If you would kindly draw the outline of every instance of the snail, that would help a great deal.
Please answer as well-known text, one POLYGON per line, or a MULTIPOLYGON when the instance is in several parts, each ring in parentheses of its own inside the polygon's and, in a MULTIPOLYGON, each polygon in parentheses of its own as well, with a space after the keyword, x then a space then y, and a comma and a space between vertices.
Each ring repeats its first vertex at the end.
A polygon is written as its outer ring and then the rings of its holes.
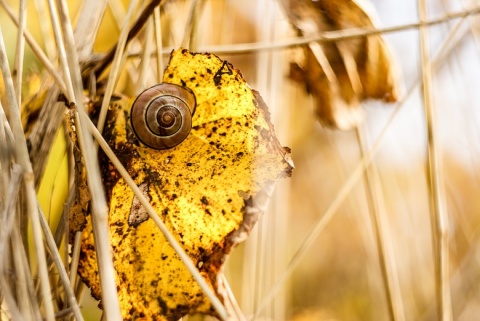
POLYGON ((192 117, 194 113, 196 105, 196 101, 195 96, 189 88, 169 83, 162 83, 149 88, 144 91, 137 97, 132 106, 131 111, 131 123, 134 133, 141 142, 151 148, 156 149, 166 149, 171 148, 179 144, 189 135, 192 125, 192 117))

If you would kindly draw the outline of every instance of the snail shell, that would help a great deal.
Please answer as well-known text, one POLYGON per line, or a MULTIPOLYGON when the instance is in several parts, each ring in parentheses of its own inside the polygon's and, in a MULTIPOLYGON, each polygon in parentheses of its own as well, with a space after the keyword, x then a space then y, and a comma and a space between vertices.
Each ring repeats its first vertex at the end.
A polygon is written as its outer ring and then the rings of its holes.
POLYGON ((196 105, 196 100, 192 91, 188 88, 173 84, 167 83, 162 83, 149 88, 140 94, 133 103, 131 111, 131 123, 135 134, 141 142, 151 148, 158 149, 166 149, 171 148, 181 143, 188 135, 192 126, 192 118, 196 105))

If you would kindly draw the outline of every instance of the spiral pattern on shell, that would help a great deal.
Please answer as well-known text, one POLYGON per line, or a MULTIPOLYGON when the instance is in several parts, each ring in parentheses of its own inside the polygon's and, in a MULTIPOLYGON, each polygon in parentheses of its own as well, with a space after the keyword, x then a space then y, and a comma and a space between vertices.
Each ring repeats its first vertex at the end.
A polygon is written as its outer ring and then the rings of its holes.
POLYGON ((192 118, 196 105, 196 100, 192 91, 188 88, 173 84, 167 83, 162 83, 149 88, 144 91, 137 97, 132 106, 131 113, 131 123, 134 133, 141 142, 151 148, 156 149, 166 149, 171 148, 181 143, 189 135, 192 125, 192 118))

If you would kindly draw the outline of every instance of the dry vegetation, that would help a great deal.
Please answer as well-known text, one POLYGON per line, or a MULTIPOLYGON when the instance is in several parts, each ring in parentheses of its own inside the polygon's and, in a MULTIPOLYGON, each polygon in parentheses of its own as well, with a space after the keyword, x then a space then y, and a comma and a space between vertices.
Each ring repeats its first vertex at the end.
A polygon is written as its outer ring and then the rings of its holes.
MULTIPOLYGON (((213 52, 232 63, 241 71, 251 87, 261 92, 271 111, 279 140, 291 149, 296 168, 291 179, 279 183, 269 209, 248 240, 233 253, 227 265, 226 274, 241 309, 248 318, 262 307, 257 320, 441 320, 476 320, 480 312, 479 280, 480 173, 479 52, 478 2, 472 0, 458 1, 373 1, 381 27, 410 26, 383 34, 391 48, 402 79, 399 103, 387 104, 371 101, 364 102, 365 122, 354 131, 337 131, 320 127, 314 116, 314 101, 302 87, 288 79, 290 61, 295 54, 295 47, 289 45, 296 36, 279 4, 274 1, 176 1, 168 0, 162 9, 163 65, 171 48, 182 46, 195 50, 213 52), (445 20, 420 30, 418 12, 426 3, 428 9, 424 20, 445 20), (441 209, 446 234, 439 234, 435 222, 435 201, 441 209), (439 197, 432 190, 431 177, 438 177, 439 197), (279 279, 283 280, 271 301, 269 295, 279 279), (363 176, 362 157, 372 164, 363 176), (385 274, 389 275, 390 300, 386 296, 385 274), (434 142, 427 134, 428 121, 433 125, 434 142), (459 12, 470 13, 454 19, 448 17, 459 12), (429 163, 429 154, 435 156, 436 164, 429 163), (295 267, 291 272, 287 268, 293 259, 295 267), (382 271, 381 259, 385 262, 388 272, 382 271), (424 112, 429 105, 434 113, 424 112), (377 236, 374 219, 380 228, 377 236), (385 251, 377 250, 380 241, 385 251), (270 44, 282 44, 271 50, 270 44), (308 248, 301 248, 307 239, 308 248), (441 265, 443 274, 436 273, 441 265)), ((40 314, 49 316, 38 280, 44 278, 36 263, 40 247, 26 246, 32 260, 22 277, 18 276, 19 266, 28 266, 16 250, 26 225, 20 219, 8 214, 29 212, 14 204, 6 211, 15 189, 14 179, 21 179, 10 161, 22 162, 21 151, 6 149, 9 129, 0 108, 0 256, 3 262, 0 271, 2 306, 1 321, 13 316, 6 288, 17 288, 17 282, 26 282, 12 297, 16 298, 20 311, 34 311, 25 320, 40 320, 40 314), (43 305, 43 309, 22 305, 22 298, 43 305), (34 301, 31 290, 43 299, 34 301)), ((69 187, 67 173, 69 164, 61 129, 58 138, 48 143, 54 147, 43 182, 36 176, 36 186, 43 211, 54 235, 69 187)), ((157 80, 154 59, 150 71, 138 82, 140 55, 147 42, 143 31, 128 49, 134 58, 121 61, 123 72, 114 92, 134 95, 157 80)), ((95 53, 104 53, 116 43, 128 6, 110 0, 94 48, 95 53)), ((40 23, 33 1, 28 1, 28 29, 42 46, 56 69, 61 72, 56 45, 47 22, 40 23)), ((52 86, 52 80, 38 84, 45 68, 26 45, 23 75, 23 103, 45 84, 52 86)), ((2 33, 13 70, 16 45, 16 28, 0 7, 2 33)), ((101 312, 93 310, 96 305, 86 293, 81 304, 87 320, 98 320, 101 312)), ((49 272, 53 288, 47 291, 53 297, 66 295, 58 289, 57 268, 49 272)), ((79 15, 82 1, 69 4, 70 15, 74 25, 82 23, 79 15)), ((2 85, 2 105, 7 111, 7 102, 2 85)), ((8 2, 18 14, 18 1, 8 2)), ((14 120, 8 114, 10 127, 15 130, 14 120)), ((67 258, 63 245, 60 254, 67 258)), ((57 300, 54 305, 57 314, 59 305, 57 300)), ((199 321, 199 316, 185 318, 199 321)), ((31 228, 39 228, 38 221, 31 228)))

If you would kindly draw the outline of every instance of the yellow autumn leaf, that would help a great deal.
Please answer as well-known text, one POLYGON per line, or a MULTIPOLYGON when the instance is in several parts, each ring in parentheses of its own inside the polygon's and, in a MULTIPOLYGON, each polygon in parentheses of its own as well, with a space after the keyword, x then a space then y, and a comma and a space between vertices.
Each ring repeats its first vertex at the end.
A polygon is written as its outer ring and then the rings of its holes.
MULTIPOLYGON (((269 190, 277 178, 291 175, 292 165, 288 157, 289 149, 281 147, 275 136, 267 108, 259 94, 249 88, 239 71, 213 54, 197 54, 182 50, 172 52, 170 63, 164 74, 164 81, 189 88, 195 94, 197 107, 193 116, 191 132, 182 143, 168 150, 156 150, 142 145, 133 134, 129 118, 130 104, 117 103, 110 108, 104 133, 105 138, 169 229, 182 245, 207 282, 222 300, 223 285, 218 281, 226 256, 237 243, 244 240, 255 223, 262 208, 269 190)), ((140 219, 142 209, 133 193, 110 163, 103 156, 102 161, 104 181, 110 206, 109 221, 121 310, 125 320, 177 320, 186 314, 198 312, 214 314, 211 304, 153 221, 147 217, 140 219)), ((100 292, 93 234, 89 215, 87 215, 83 236, 79 272, 84 281, 89 285, 94 296, 100 300, 100 292)), ((82 201, 77 201, 75 215, 82 217, 82 201)))

